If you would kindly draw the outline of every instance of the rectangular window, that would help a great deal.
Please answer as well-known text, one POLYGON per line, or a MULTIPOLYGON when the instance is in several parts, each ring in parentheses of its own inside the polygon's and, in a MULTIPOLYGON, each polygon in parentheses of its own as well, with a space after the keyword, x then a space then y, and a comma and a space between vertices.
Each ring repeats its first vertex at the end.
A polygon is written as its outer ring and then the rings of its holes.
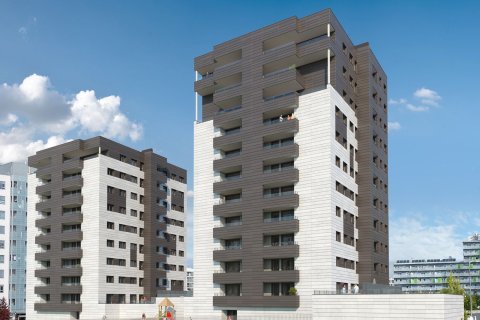
POLYGON ((0 226, 0 234, 5 234, 5 226, 0 226))
POLYGON ((5 204, 5 196, 0 196, 0 204, 5 204))
POLYGON ((126 242, 124 242, 120 241, 119 244, 119 248, 124 249, 126 249, 126 242))
POLYGON ((184 242, 184 236, 179 236, 179 242, 184 242))
POLYGON ((107 228, 110 229, 114 229, 114 223, 112 222, 107 222, 107 228))
POLYGON ((106 276, 106 283, 114 283, 114 276, 106 276))
POLYGON ((5 211, 0 211, 0 220, 4 220, 5 218, 5 211))
POLYGON ((133 200, 137 200, 137 194, 135 193, 131 193, 131 199, 133 200))
POLYGON ((5 189, 5 181, 0 181, 0 189, 5 189))
POLYGON ((137 210, 131 209, 130 211, 130 215, 134 217, 137 217, 137 210))
POLYGON ((114 240, 107 239, 107 247, 114 247, 114 240))
POLYGON ((337 242, 341 242, 341 233, 340 232, 336 232, 336 240, 337 242))

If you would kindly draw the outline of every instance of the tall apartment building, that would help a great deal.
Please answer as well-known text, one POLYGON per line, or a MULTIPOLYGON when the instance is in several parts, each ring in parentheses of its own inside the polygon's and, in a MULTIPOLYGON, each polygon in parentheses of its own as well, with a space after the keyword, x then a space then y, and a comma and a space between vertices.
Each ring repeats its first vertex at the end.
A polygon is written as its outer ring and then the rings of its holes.
POLYGON ((9 163, 0 166, 0 298, 4 297, 9 305, 12 313, 18 317, 25 314, 26 257, 27 225, 27 186, 28 166, 23 163, 9 163))
POLYGON ((29 198, 28 237, 29 245, 27 271, 27 319, 98 319, 101 304, 142 303, 167 291, 184 291, 186 279, 185 268, 185 215, 186 171, 167 162, 166 158, 156 154, 150 149, 140 152, 101 137, 85 140, 77 140, 38 152, 29 158, 29 165, 37 170, 29 176, 29 198))
POLYGON ((463 242, 463 255, 464 259, 458 262, 455 258, 435 259, 423 259, 397 260, 394 266, 394 285, 402 287, 402 291, 413 293, 426 292, 437 292, 448 286, 447 280, 448 276, 452 275, 458 279, 464 289, 468 292, 480 293, 480 234, 474 234, 463 242))
POLYGON ((257 316, 262 313, 275 317, 292 310, 299 316, 311 314, 311 302, 314 289, 332 291, 365 283, 388 284, 388 189, 387 128, 387 77, 367 43, 354 45, 330 9, 302 18, 292 17, 215 46, 212 51, 195 59, 194 69, 201 78, 195 82, 195 91, 201 98, 201 118, 195 121, 194 165, 195 273, 194 292, 197 316, 206 318, 213 314, 227 316, 257 316))

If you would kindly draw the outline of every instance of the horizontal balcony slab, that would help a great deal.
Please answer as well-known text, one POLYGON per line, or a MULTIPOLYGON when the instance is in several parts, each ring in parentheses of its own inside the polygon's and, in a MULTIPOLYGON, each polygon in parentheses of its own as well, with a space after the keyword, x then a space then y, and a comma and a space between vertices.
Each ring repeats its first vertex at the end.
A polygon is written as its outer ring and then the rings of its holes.
POLYGON ((287 270, 285 271, 268 271, 246 272, 215 273, 213 275, 213 282, 221 284, 235 283, 250 282, 253 280, 261 283, 264 282, 299 282, 299 270, 287 270))
POLYGON ((214 250, 213 253, 213 260, 218 261, 236 261, 241 260, 244 254, 244 253, 243 249, 229 249, 225 250, 214 250))
POLYGON ((81 312, 82 310, 82 304, 78 303, 78 304, 56 303, 35 303, 34 306, 34 310, 40 312, 81 312))
POLYGON ((238 225, 234 226, 217 227, 213 229, 213 237, 217 239, 225 239, 223 240, 229 239, 233 239, 237 238, 242 235, 242 231, 243 229, 242 225, 238 225))
POLYGON ((213 305, 216 307, 228 308, 249 307, 257 307, 261 308, 266 307, 289 308, 295 309, 299 307, 299 296, 213 296, 213 305))
POLYGON ((211 94, 214 92, 214 82, 213 75, 210 75, 206 78, 204 78, 194 82, 194 89, 199 95, 203 96, 211 94))
POLYGON ((81 213, 73 213, 69 214, 65 214, 60 216, 54 215, 49 216, 45 218, 41 218, 36 220, 35 223, 36 227, 40 228, 50 226, 54 224, 67 224, 82 223, 83 221, 83 214, 81 213))
POLYGON ((291 167, 291 168, 281 170, 283 171, 269 172, 264 172, 262 176, 262 183, 265 185, 271 184, 288 183, 294 183, 299 181, 299 170, 296 168, 291 167))

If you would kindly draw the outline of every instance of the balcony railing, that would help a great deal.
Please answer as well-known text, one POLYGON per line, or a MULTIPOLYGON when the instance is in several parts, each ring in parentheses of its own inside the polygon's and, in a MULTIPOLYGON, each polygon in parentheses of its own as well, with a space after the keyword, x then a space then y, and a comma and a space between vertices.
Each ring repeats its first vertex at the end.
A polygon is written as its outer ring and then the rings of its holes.
POLYGON ((232 112, 236 110, 238 110, 242 108, 242 105, 237 105, 230 107, 226 109, 223 109, 223 108, 216 112, 216 116, 217 115, 225 113, 232 112))
POLYGON ((283 97, 284 97, 295 94, 297 92, 290 92, 286 93, 274 96, 266 97, 264 99, 265 102, 274 100, 279 99, 283 97))
POLYGON ((229 85, 215 90, 215 93, 218 93, 231 89, 241 86, 241 83, 234 83, 236 84, 229 85))
POLYGON ((262 196, 265 198, 272 198, 291 195, 297 194, 296 192, 292 191, 287 191, 285 192, 271 193, 267 193, 262 196))
POLYGON ((327 34, 324 34, 304 41, 297 43, 297 47, 302 47, 311 43, 313 43, 322 40, 329 37, 328 36, 327 34))

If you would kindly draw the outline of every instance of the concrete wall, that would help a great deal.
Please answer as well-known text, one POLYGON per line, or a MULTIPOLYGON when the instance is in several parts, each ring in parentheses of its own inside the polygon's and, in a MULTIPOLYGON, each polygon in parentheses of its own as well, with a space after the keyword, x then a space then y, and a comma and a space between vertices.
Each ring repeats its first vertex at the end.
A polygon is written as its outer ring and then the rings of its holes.
POLYGON ((463 319, 463 296, 434 294, 425 295, 419 294, 399 294, 377 295, 314 295, 312 312, 314 320, 328 319, 383 319, 433 319, 458 320, 463 319))

